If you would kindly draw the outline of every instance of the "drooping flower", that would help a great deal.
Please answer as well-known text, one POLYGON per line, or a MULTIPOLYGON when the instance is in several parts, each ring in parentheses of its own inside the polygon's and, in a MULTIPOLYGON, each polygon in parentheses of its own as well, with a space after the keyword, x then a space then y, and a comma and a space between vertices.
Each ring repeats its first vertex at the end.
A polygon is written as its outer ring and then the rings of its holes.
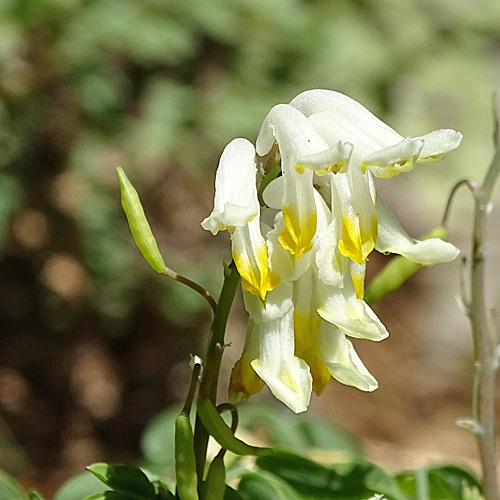
POLYGON ((245 305, 250 317, 243 354, 233 369, 229 389, 232 400, 247 398, 267 385, 275 396, 297 413, 307 409, 312 391, 320 395, 331 378, 365 391, 375 390, 379 385, 360 360, 349 337, 380 341, 387 337, 387 330, 373 311, 363 300, 366 260, 373 249, 400 254, 413 261, 425 265, 452 261, 459 251, 451 244, 435 238, 421 241, 410 238, 377 194, 373 177, 387 178, 412 169, 415 164, 435 161, 458 146, 462 136, 453 130, 441 130, 416 138, 404 138, 350 98, 332 91, 316 90, 302 93, 290 103, 274 106, 265 118, 256 141, 256 148, 244 139, 235 139, 225 148, 217 172, 214 211, 201 225, 215 234, 224 228, 231 233, 233 258, 241 276, 245 305), (281 163, 281 174, 269 183, 262 194, 264 205, 259 207, 256 182, 257 166, 276 157, 281 163))
POLYGON ((244 139, 234 139, 225 149, 221 157, 216 177, 216 190, 213 213, 202 222, 202 226, 216 235, 219 230, 228 229, 231 234, 233 259, 241 276, 243 288, 253 294, 258 296, 264 300, 268 291, 272 290, 281 279, 268 268, 268 249, 260 230, 260 223, 259 219, 260 209, 257 196, 256 179, 255 149, 252 144, 244 139))

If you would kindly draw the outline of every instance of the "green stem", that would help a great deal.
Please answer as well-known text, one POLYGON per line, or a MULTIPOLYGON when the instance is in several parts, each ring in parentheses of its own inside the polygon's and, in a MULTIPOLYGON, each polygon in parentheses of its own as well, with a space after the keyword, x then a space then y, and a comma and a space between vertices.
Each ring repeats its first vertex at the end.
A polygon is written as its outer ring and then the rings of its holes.
POLYGON ((416 488, 417 500, 429 500, 429 486, 428 471, 427 467, 423 467, 425 468, 420 469, 415 472, 416 488))
POLYGON ((485 291, 485 257, 486 253, 485 238, 488 209, 495 183, 500 173, 500 148, 499 148, 486 175, 484 182, 475 194, 475 207, 473 233, 471 275, 471 287, 470 318, 473 337, 475 372, 472 399, 473 417, 478 425, 476 434, 483 473, 483 495, 486 500, 499 500, 499 494, 496 461, 495 399, 496 387, 496 372, 498 368, 497 353, 498 340, 490 325, 489 318, 489 309, 486 304, 485 291))
POLYGON ((203 297, 207 301, 211 308, 214 313, 215 313, 217 307, 217 303, 213 297, 200 285, 186 277, 183 276, 177 273, 166 266, 165 265, 162 274, 189 287, 195 291, 203 297))
MULTIPOLYGON (((221 346, 224 346, 224 340, 226 327, 229 314, 239 281, 239 275, 233 261, 224 271, 224 281, 212 324, 199 392, 200 397, 208 397, 213 404, 216 404, 217 389, 221 360, 221 346)), ((206 460, 206 454, 209 435, 197 414, 195 427, 194 444, 196 459, 198 479, 199 486, 202 484, 203 476, 206 460)))

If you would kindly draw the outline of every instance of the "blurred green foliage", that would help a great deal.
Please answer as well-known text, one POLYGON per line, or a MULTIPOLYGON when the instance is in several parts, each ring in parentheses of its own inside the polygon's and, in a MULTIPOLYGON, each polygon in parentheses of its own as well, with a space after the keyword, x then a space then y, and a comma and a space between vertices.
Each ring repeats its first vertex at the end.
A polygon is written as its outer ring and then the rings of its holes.
MULTIPOLYGON (((121 164, 138 190, 167 264, 214 290, 221 282, 221 256, 229 257, 224 239, 218 246, 198 225, 210 211, 215 167, 224 144, 238 135, 254 140, 263 117, 274 104, 287 101, 307 88, 331 88, 357 99, 404 134, 421 134, 438 127, 456 128, 465 134, 461 154, 453 156, 454 176, 470 171, 470 165, 487 165, 491 150, 490 97, 499 80, 500 4, 495 0, 480 0, 473 5, 463 0, 173 0, 3 0, 0 4, 0 328, 5 333, 0 341, 0 365, 9 367, 36 392, 59 403, 45 404, 29 415, 53 426, 43 432, 50 442, 61 429, 60 420, 75 403, 67 398, 72 346, 90 336, 110 343, 115 362, 136 367, 128 353, 142 340, 165 335, 168 341, 153 343, 153 349, 161 353, 157 367, 149 365, 124 385, 157 384, 153 396, 162 400, 137 420, 142 424, 169 398, 165 371, 191 350, 201 348, 200 324, 207 318, 204 303, 190 292, 150 271, 135 248, 119 203, 119 190, 113 169, 121 164), (19 341, 34 347, 23 350, 19 341)), ((450 169, 432 169, 433 175, 414 173, 426 188, 448 190, 449 184, 434 181, 450 174, 450 169)), ((23 418, 11 408, 1 408, 25 444, 36 432, 22 432, 23 418)), ((39 463, 51 463, 45 454, 38 455, 39 463)))

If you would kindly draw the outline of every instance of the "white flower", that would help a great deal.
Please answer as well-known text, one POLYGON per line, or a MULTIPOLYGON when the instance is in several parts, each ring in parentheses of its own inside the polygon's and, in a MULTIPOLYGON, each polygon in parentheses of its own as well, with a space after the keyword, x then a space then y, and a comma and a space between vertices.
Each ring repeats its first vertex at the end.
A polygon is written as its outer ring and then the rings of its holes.
MULTIPOLYGON (((364 391, 374 391, 378 385, 357 354, 349 337, 379 341, 387 337, 388 332, 371 308, 363 301, 366 261, 374 248, 383 253, 398 253, 415 262, 426 265, 452 261, 459 251, 451 244, 435 238, 421 241, 410 238, 375 191, 374 177, 388 178, 410 170, 417 164, 435 161, 457 148, 462 135, 452 130, 440 130, 415 138, 401 136, 358 103, 339 93, 323 90, 314 90, 300 94, 288 104, 274 106, 264 120, 256 141, 256 148, 246 139, 236 139, 227 146, 222 155, 216 177, 216 190, 213 213, 201 224, 214 234, 226 228, 231 234, 233 259, 241 276, 245 306, 250 316, 244 350, 232 372, 229 391, 232 400, 250 397, 267 385, 275 396, 295 412, 305 411, 312 393, 321 394, 331 378, 364 391), (262 194, 265 206, 260 207, 257 194, 257 166, 279 159, 282 173, 269 183, 262 194)), ((380 494, 371 500, 381 500, 380 494)))

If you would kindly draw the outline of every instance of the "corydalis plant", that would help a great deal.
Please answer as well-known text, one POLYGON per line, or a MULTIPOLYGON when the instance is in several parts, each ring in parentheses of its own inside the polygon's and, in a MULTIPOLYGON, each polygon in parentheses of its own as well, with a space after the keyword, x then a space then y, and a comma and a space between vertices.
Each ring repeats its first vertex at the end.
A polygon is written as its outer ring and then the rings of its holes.
POLYGON ((451 261, 460 253, 454 246, 437 238, 420 241, 410 238, 375 191, 374 177, 389 178, 412 169, 416 164, 436 161, 459 146, 462 136, 454 130, 438 130, 417 138, 401 136, 355 101, 339 93, 325 90, 313 90, 302 93, 289 103, 273 107, 264 120, 255 145, 244 139, 235 139, 224 149, 217 172, 214 210, 201 226, 215 234, 227 229, 231 235, 233 258, 241 278, 245 304, 250 317, 243 355, 233 368, 229 390, 232 401, 250 397, 267 385, 275 396, 297 413, 307 409, 312 391, 320 395, 332 377, 343 383, 365 391, 374 391, 378 384, 359 358, 348 336, 378 341, 387 337, 388 331, 363 299, 366 261, 374 248, 381 252, 399 254, 418 264, 429 265, 451 261), (269 167, 277 162, 281 165, 278 170, 269 167), (258 179, 265 188, 258 193, 258 179))

